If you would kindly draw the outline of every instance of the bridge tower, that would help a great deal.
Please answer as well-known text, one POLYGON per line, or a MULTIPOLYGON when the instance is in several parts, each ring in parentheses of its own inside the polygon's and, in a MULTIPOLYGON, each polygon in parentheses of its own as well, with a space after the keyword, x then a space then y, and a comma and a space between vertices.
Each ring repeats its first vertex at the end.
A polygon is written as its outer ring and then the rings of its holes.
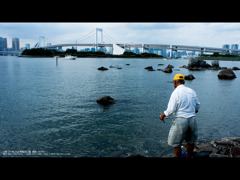
POLYGON ((45 37, 43 36, 39 36, 39 47, 44 47, 45 45, 45 37))
POLYGON ((98 48, 98 42, 99 44, 98 39, 98 32, 101 32, 101 39, 100 43, 103 43, 103 29, 101 28, 96 28, 96 52, 98 48))

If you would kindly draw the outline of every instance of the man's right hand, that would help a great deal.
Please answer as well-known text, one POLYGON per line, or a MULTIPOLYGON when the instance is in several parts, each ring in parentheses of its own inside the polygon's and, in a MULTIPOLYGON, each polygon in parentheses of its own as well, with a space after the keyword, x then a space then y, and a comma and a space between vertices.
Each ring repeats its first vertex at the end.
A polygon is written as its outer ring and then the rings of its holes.
POLYGON ((160 121, 161 119, 165 124, 164 119, 166 115, 164 113, 160 115, 159 117, 160 121))

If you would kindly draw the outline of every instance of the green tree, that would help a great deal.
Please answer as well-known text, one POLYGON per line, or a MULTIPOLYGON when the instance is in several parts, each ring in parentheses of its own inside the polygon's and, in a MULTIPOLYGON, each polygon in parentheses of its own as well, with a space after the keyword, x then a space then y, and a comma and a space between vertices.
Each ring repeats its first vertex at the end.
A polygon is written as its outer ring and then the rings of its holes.
POLYGON ((77 53, 77 50, 75 49, 68 49, 64 52, 67 54, 68 54, 72 55, 77 53))
POLYGON ((219 56, 221 55, 217 52, 214 52, 212 56, 219 56))

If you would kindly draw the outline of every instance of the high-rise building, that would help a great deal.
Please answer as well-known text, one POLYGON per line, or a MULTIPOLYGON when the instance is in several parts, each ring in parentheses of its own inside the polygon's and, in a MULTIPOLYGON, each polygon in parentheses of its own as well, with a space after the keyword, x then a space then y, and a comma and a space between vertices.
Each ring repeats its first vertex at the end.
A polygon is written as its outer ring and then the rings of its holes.
POLYGON ((238 44, 232 44, 231 47, 231 54, 233 55, 237 55, 238 53, 238 52, 234 50, 238 50, 238 44))
POLYGON ((30 44, 25 44, 25 49, 30 49, 30 44))
POLYGON ((91 52, 95 52, 95 48, 93 48, 95 47, 91 48, 91 52))
POLYGON ((0 51, 7 51, 7 38, 0 37, 0 51))
POLYGON ((231 47, 232 50, 234 50, 238 49, 238 44, 232 44, 231 47))
POLYGON ((229 44, 225 44, 221 47, 223 48, 230 49, 230 45, 229 44))
POLYGON ((12 38, 12 47, 15 51, 19 51, 20 49, 19 38, 12 38))
POLYGON ((230 45, 229 44, 225 44, 221 47, 227 49, 228 49, 227 52, 227 54, 230 54, 230 45))
POLYGON ((167 50, 165 49, 161 49, 161 54, 163 57, 167 57, 167 50))
POLYGON ((140 52, 139 48, 135 48, 133 51, 133 53, 138 54, 140 54, 140 52))

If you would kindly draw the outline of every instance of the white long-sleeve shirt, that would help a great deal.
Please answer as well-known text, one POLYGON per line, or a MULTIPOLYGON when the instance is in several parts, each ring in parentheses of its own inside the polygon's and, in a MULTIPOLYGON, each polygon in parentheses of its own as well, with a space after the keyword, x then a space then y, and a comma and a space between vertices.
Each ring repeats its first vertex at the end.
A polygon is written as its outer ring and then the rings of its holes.
POLYGON ((200 103, 194 90, 185 86, 183 84, 178 86, 177 87, 172 93, 169 101, 167 110, 163 112, 166 116, 170 116, 172 114, 176 117, 180 117, 187 118, 195 116, 195 110, 198 110, 200 107, 200 103))

